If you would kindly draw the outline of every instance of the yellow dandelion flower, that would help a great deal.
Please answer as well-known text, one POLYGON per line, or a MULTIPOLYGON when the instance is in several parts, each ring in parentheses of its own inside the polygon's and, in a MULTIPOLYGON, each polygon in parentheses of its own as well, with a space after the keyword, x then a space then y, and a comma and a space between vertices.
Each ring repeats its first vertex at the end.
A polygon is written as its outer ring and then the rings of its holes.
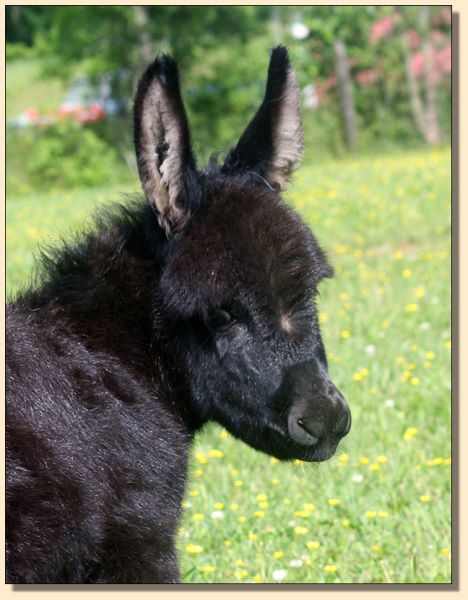
POLYGON ((431 501, 431 497, 427 495, 421 495, 420 497, 420 501, 424 503, 427 503, 431 501))
POLYGON ((200 452, 196 452, 198 453, 195 453, 195 458, 199 464, 206 464, 208 461, 205 454, 200 452))
POLYGON ((224 440, 228 438, 229 437, 229 433, 225 430, 222 430, 218 435, 219 439, 224 440))
POLYGON ((359 459, 359 463, 363 465, 367 465, 371 462, 370 461, 368 457, 360 457, 359 459))
POLYGON ((370 511, 366 511, 365 516, 370 519, 372 519, 376 517, 378 512, 369 510, 370 511))
POLYGON ((255 583, 259 583, 263 581, 263 577, 261 575, 257 574, 252 578, 252 581, 255 583))
POLYGON ((345 339, 349 338, 351 334, 350 333, 348 330, 343 330, 342 332, 341 330, 340 336, 344 339, 345 339))
POLYGON ((183 535, 185 532, 185 528, 183 527, 179 527, 178 529, 178 533, 179 535, 183 535))
POLYGON ((442 457, 437 457, 433 459, 433 464, 438 465, 439 465, 443 464, 444 460, 442 457))
POLYGON ((254 512, 254 516, 258 518, 262 518, 265 517, 265 511, 259 510, 254 512))
POLYGON ((411 380, 411 384, 414 385, 419 385, 420 383, 420 379, 417 377, 413 377, 411 380))
POLYGON ((413 303, 408 303, 410 304, 405 305, 405 311, 408 312, 416 312, 419 308, 417 304, 413 303))
POLYGON ((280 480, 276 478, 273 478, 271 481, 272 485, 276 485, 274 486, 280 485, 280 480))
POLYGON ((330 573, 335 573, 337 570, 337 566, 335 565, 328 564, 323 567, 323 568, 325 572, 330 573))
POLYGON ((374 472, 380 471, 380 465, 376 463, 374 463, 369 466, 370 470, 374 472))
POLYGON ((235 476, 239 475, 239 471, 236 469, 234 468, 230 470, 230 474, 235 477, 235 476))
POLYGON ((259 502, 259 507, 262 508, 267 508, 269 507, 269 503, 265 501, 261 502, 259 502))
POLYGON ((382 548, 378 545, 372 545, 371 548, 373 552, 378 553, 382 552, 382 548))
POLYGON ((274 457, 271 457, 270 459, 270 463, 273 465, 278 464, 279 462, 279 460, 274 457))
POLYGON ((381 328, 384 329, 384 330, 389 328, 390 324, 389 320, 384 320, 381 325, 381 328))
POLYGON ((332 499, 328 499, 328 504, 332 506, 336 506, 340 504, 342 502, 339 499, 335 498, 330 498, 332 499))
POLYGON ((410 427, 409 429, 408 427, 404 433, 403 437, 405 441, 409 441, 418 434, 418 429, 413 427, 410 427))
POLYGON ((192 518, 193 518, 194 521, 200 521, 204 519, 204 515, 200 513, 195 513, 192 518))
POLYGON ((243 485, 243 481, 241 480, 236 480, 234 483, 235 487, 242 487, 243 485))
POLYGON ((424 297, 425 293, 425 288, 423 287, 419 287, 416 291, 416 296, 419 298, 424 297))
POLYGON ((191 554, 198 554, 202 552, 203 552, 204 548, 201 546, 200 545, 191 543, 192 544, 188 544, 185 548, 186 551, 191 554))
POLYGON ((258 494, 256 497, 256 499, 258 502, 267 501, 268 498, 266 494, 258 494))
POLYGON ((435 357, 435 353, 432 351, 427 351, 426 354, 426 358, 429 360, 433 360, 435 357))
POLYGON ((212 458, 220 458, 224 457, 224 452, 221 451, 217 449, 210 449, 208 452, 208 456, 212 458))
POLYGON ((224 504, 220 502, 215 502, 214 504, 214 508, 217 510, 221 510, 224 509, 224 504))
POLYGON ((224 545, 228 547, 232 545, 232 541, 230 540, 224 540, 224 545))
POLYGON ((237 559, 235 562, 235 564, 239 567, 245 567, 246 565, 244 561, 240 559, 237 559))
POLYGON ((275 551, 274 554, 274 558, 277 559, 282 558, 284 556, 284 552, 282 551, 275 551))
POLYGON ((234 576, 235 574, 236 579, 240 580, 244 579, 248 576, 248 572, 245 570, 241 570, 243 571, 235 571, 234 576))
POLYGON ((404 257, 403 252, 399 251, 395 251, 393 256, 395 260, 400 260, 404 257))
POLYGON ((308 531, 308 529, 304 527, 300 526, 296 526, 294 529, 294 533, 298 535, 305 535, 308 531))
POLYGON ((343 519, 341 522, 343 527, 347 528, 348 527, 350 526, 350 520, 348 519, 343 519))
POLYGON ((289 505, 291 504, 291 500, 289 498, 285 498, 283 501, 284 506, 285 505, 289 505))
POLYGON ((346 453, 341 453, 338 457, 338 461, 342 463, 345 463, 349 461, 349 455, 346 453))
POLYGON ((346 301, 349 300, 349 294, 346 292, 341 292, 339 296, 342 301, 346 301))
POLYGON ((200 477, 203 476, 203 470, 200 469, 196 469, 194 472, 194 476, 196 477, 200 477))
POLYGON ((258 535, 252 532, 249 532, 248 535, 249 540, 253 541, 257 540, 258 536, 258 535))
POLYGON ((387 511, 379 511, 378 514, 379 517, 382 518, 387 518, 389 514, 387 511))
POLYGON ((326 322, 328 318, 326 314, 320 314, 319 317, 319 323, 322 324, 326 322))
POLYGON ((294 511, 293 515, 297 517, 305 518, 311 515, 309 511, 294 511))
POLYGON ((242 516, 239 516, 238 521, 239 523, 243 523, 247 521, 247 519, 244 515, 240 515, 242 516))
POLYGON ((384 455, 380 455, 376 457, 376 462, 382 464, 386 463, 388 461, 388 457, 384 455))
POLYGON ((298 465, 304 464, 303 463, 303 461, 299 459, 295 459, 293 462, 293 464, 297 466, 298 465))
POLYGON ((402 272, 402 276, 405 278, 410 278, 412 275, 412 271, 409 269, 404 269, 402 272))
POLYGON ((447 555, 450 554, 450 549, 448 548, 442 548, 441 550, 441 554, 447 555))
POLYGON ((446 341, 444 345, 446 347, 444 348, 451 349, 451 341, 446 341))
POLYGON ((213 573, 215 570, 214 566, 210 565, 204 565, 200 567, 200 571, 204 572, 205 573, 213 573))
POLYGON ((235 503, 234 503, 230 505, 230 509, 233 511, 237 511, 240 507, 239 504, 235 503))
POLYGON ((199 491, 197 490, 193 490, 189 492, 189 494, 191 497, 195 497, 199 495, 199 491))
POLYGON ((321 545, 319 541, 313 540, 306 542, 306 545, 309 550, 317 550, 320 546, 321 545))
POLYGON ((401 364, 400 365, 405 363, 405 358, 402 356, 398 356, 396 359, 397 364, 401 364))
POLYGON ((443 464, 446 465, 451 465, 451 458, 446 458, 445 460, 444 458, 443 464))
POLYGON ((316 509, 316 506, 312 503, 305 503, 304 506, 304 510, 312 512, 316 509))

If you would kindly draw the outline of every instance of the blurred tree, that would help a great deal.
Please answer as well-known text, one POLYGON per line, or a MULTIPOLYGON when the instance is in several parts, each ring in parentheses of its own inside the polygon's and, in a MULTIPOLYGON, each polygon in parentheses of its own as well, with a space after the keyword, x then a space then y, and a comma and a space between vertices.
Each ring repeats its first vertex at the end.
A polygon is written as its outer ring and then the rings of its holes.
MULTIPOLYGON (((450 65, 450 11, 448 7, 431 7, 425 22, 420 7, 314 5, 310 6, 191 6, 169 5, 26 6, 6 7, 8 47, 29 44, 49 74, 70 81, 79 74, 96 83, 105 75, 111 86, 113 98, 124 101, 128 111, 136 81, 144 67, 158 52, 172 51, 179 63, 188 111, 193 124, 196 149, 206 158, 213 150, 224 149, 235 140, 263 96, 268 49, 280 42, 287 45, 297 69, 299 83, 312 99, 304 113, 309 146, 339 153, 356 146, 359 131, 359 149, 390 141, 401 143, 414 142, 420 131, 424 140, 438 140, 450 127, 449 81, 450 65)), ((127 123, 109 122, 100 129, 113 145, 122 144, 122 131, 131 131, 127 123)), ((131 147, 130 134, 122 146, 131 147)))
POLYGON ((380 51, 382 71, 390 80, 404 82, 406 95, 408 99, 414 123, 425 142, 431 145, 439 144, 443 138, 440 123, 440 104, 447 103, 446 94, 450 96, 451 46, 450 40, 451 32, 451 14, 448 6, 422 6, 402 7, 393 8, 374 23, 371 38, 372 42, 378 46, 380 51), (446 81, 444 99, 439 93, 444 77, 446 81))

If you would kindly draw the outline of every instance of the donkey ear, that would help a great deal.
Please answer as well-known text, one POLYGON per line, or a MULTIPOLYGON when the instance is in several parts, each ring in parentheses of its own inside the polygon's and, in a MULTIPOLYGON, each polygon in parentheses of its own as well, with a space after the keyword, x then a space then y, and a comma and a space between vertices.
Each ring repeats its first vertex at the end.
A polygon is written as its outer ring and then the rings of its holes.
POLYGON ((167 55, 161 55, 149 66, 139 81, 134 104, 134 138, 139 174, 147 200, 156 211, 159 223, 168 236, 171 232, 182 230, 188 223, 195 199, 197 186, 197 178, 195 160, 191 149, 188 122, 181 96, 177 65, 173 58, 167 55))
POLYGON ((299 106, 299 92, 295 76, 290 64, 286 48, 279 46, 272 51, 264 99, 259 109, 239 140, 236 147, 230 150, 223 166, 223 173, 232 174, 250 171, 266 179, 269 184, 278 190, 284 189, 291 173, 302 152, 303 146, 303 137, 299 106))

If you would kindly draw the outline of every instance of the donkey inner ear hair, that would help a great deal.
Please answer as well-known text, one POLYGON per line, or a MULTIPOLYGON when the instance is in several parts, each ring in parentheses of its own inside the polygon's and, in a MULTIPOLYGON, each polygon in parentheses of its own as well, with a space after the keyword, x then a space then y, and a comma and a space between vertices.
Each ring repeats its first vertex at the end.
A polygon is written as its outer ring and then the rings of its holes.
POLYGON ((176 62, 171 56, 162 54, 150 64, 139 81, 134 103, 134 139, 138 168, 142 186, 148 201, 155 211, 160 225, 165 230, 167 235, 185 228, 189 221, 194 205, 197 201, 196 186, 197 177, 195 160, 191 146, 188 122, 180 91, 179 76, 176 62))

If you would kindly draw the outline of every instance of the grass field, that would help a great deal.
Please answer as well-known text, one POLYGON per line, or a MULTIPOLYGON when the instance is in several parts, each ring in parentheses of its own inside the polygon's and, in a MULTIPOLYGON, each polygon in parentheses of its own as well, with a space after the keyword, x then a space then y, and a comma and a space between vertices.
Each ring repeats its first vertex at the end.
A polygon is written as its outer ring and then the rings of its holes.
MULTIPOLYGON (((210 425, 197 439, 193 453, 183 521, 177 536, 184 582, 248 582, 445 583, 451 580, 450 495, 451 454, 450 417, 450 158, 448 149, 331 163, 299 170, 287 198, 310 224, 335 265, 336 277, 321 284, 321 321, 333 379, 348 400, 353 414, 353 427, 334 458, 324 464, 280 463, 238 442, 218 426, 210 425)), ((37 242, 80 226, 94 205, 120 198, 115 188, 9 199, 7 209, 7 288, 13 292, 28 279, 37 242)))

